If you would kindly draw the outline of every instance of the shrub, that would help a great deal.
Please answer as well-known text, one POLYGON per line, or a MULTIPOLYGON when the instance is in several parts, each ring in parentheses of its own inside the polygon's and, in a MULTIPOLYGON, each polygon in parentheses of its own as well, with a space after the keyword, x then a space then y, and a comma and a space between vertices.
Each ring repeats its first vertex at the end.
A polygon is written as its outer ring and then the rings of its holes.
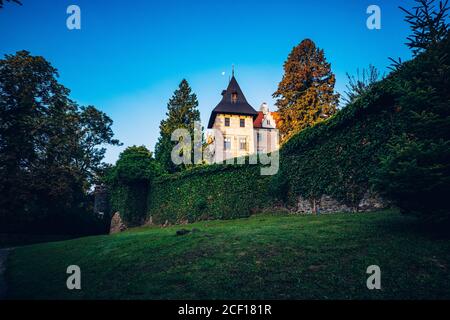
POLYGON ((404 114, 405 129, 400 137, 394 137, 387 147, 386 155, 382 159, 381 165, 374 178, 374 185, 384 197, 389 199, 403 211, 420 217, 426 222, 443 225, 450 225, 450 210, 446 198, 450 191, 450 58, 448 54, 450 50, 450 38, 447 33, 447 38, 443 41, 432 47, 409 63, 402 65, 398 72, 401 76, 396 89, 401 93, 398 103, 404 114))
POLYGON ((121 153, 115 167, 112 168, 108 176, 108 180, 111 196, 111 207, 113 212, 119 211, 124 222, 129 226, 136 226, 142 224, 146 218, 147 206, 147 198, 151 181, 156 177, 162 174, 162 170, 159 164, 154 160, 150 151, 143 146, 131 146, 121 153))
POLYGON ((450 211, 447 198, 450 193, 450 141, 441 140, 434 142, 426 142, 410 141, 405 137, 401 137, 395 144, 391 145, 389 154, 382 160, 382 164, 374 182, 377 187, 383 195, 395 203, 404 212, 422 217, 426 221, 436 223, 446 223, 450 222, 450 211))

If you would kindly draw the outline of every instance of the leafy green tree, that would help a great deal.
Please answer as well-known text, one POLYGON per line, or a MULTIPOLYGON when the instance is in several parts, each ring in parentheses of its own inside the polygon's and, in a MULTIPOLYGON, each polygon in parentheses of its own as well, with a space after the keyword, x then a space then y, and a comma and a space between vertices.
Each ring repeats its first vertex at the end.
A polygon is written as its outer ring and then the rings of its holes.
POLYGON ((0 8, 1 10, 4 6, 4 2, 6 1, 7 2, 12 2, 16 3, 20 5, 22 5, 22 3, 20 1, 16 0, 0 0, 0 8))
POLYGON ((112 120, 105 114, 92 106, 80 107, 69 98, 70 91, 57 81, 58 74, 56 69, 42 57, 30 55, 28 51, 21 51, 13 55, 7 55, 0 62, 0 192, 2 196, 0 202, 0 218, 4 227, 14 224, 18 229, 38 221, 48 225, 45 221, 63 221, 67 215, 89 210, 88 194, 91 187, 104 167, 102 163, 106 144, 118 145, 120 141, 113 139, 112 120))
POLYGON ((447 198, 450 193, 450 141, 441 139, 436 141, 428 141, 412 140, 406 136, 396 140, 389 148, 389 154, 383 158, 376 181, 378 187, 383 195, 395 203, 404 213, 416 215, 431 223, 450 224, 450 211, 448 207, 447 198))
POLYGON ((147 181, 155 177, 160 175, 164 172, 160 165, 153 157, 152 153, 144 146, 132 146, 125 149, 120 155, 116 165, 116 178, 122 182, 147 181))
POLYGON ((298 46, 294 47, 284 64, 284 76, 278 86, 278 90, 272 96, 277 99, 276 104, 278 108, 280 119, 280 127, 281 141, 284 142, 296 133, 302 130, 326 119, 332 116, 336 111, 339 95, 334 92, 335 77, 331 70, 331 65, 326 60, 325 55, 323 50, 316 47, 315 43, 309 39, 305 39, 298 46))
POLYGON ((196 121, 200 121, 200 113, 198 109, 198 103, 197 96, 193 92, 187 81, 183 79, 169 101, 167 106, 168 110, 166 114, 167 118, 161 121, 160 126, 160 136, 155 147, 155 157, 167 172, 172 173, 184 168, 184 166, 176 166, 171 159, 171 152, 176 143, 176 142, 171 141, 171 135, 176 129, 183 128, 189 130, 191 133, 191 138, 193 142, 194 131, 195 129, 194 124, 196 121))

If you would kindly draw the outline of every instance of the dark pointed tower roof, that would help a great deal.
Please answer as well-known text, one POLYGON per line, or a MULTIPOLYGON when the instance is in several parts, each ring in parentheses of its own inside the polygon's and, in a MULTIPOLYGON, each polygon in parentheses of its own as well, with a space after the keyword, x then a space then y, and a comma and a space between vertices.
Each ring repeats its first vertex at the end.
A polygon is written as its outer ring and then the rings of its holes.
POLYGON ((220 113, 224 114, 247 115, 252 116, 255 118, 257 117, 258 113, 247 101, 239 85, 234 76, 234 71, 232 77, 228 85, 227 89, 222 92, 222 99, 219 103, 213 110, 209 119, 208 128, 212 128, 215 120, 216 115, 220 113), (234 94, 235 98, 234 102, 232 98, 234 94))

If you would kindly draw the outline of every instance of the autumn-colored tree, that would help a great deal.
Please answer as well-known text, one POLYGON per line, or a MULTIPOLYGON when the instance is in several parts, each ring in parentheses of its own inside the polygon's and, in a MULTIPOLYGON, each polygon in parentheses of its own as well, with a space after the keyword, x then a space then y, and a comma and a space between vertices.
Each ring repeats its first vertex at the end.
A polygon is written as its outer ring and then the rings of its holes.
POLYGON ((338 103, 339 95, 334 92, 335 76, 331 71, 330 63, 327 62, 323 50, 316 47, 315 43, 309 39, 305 39, 298 46, 294 47, 284 65, 284 76, 279 84, 278 89, 272 96, 277 99, 276 104, 278 108, 280 119, 280 126, 281 142, 287 141, 291 136, 300 131, 332 116, 336 111, 338 103))

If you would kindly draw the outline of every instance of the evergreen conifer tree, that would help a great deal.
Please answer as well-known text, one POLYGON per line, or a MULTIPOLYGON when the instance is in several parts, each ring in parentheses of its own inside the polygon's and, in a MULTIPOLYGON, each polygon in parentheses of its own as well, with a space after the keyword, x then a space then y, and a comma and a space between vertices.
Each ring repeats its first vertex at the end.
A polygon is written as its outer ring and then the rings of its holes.
POLYGON ((279 84, 278 89, 272 96, 277 99, 276 104, 278 108, 280 119, 280 126, 281 142, 284 142, 294 134, 323 120, 333 115, 336 111, 338 103, 339 95, 334 92, 335 76, 331 71, 330 63, 327 62, 323 50, 316 47, 315 43, 309 39, 305 39, 298 46, 294 47, 284 65, 284 75, 282 80, 279 84))
POLYGON ((166 114, 167 118, 161 121, 160 126, 160 136, 155 147, 155 158, 167 172, 172 173, 185 168, 184 166, 176 166, 171 159, 171 152, 176 143, 170 140, 173 131, 180 128, 184 128, 190 130, 192 142, 193 141, 194 125, 195 121, 200 121, 200 113, 198 109, 198 102, 196 94, 192 92, 192 90, 187 81, 183 78, 177 90, 174 91, 173 95, 167 104, 168 110, 166 114))

